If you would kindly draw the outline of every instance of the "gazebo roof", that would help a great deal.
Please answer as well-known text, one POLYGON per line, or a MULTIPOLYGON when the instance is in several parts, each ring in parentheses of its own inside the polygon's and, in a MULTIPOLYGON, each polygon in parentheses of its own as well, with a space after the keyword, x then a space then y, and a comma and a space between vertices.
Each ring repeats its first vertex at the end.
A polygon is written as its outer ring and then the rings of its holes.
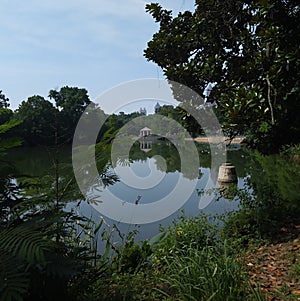
POLYGON ((151 129, 147 127, 145 127, 140 130, 141 131, 151 131, 151 129))

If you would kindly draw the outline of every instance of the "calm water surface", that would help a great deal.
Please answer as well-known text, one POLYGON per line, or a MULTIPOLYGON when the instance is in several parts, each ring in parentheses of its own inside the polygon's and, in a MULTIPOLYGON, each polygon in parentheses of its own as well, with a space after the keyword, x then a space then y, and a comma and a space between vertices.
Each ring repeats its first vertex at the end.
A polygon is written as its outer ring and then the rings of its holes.
MULTIPOLYGON (((180 177, 182 177, 186 183, 192 180, 195 184, 195 188, 186 199, 183 205, 178 208, 170 215, 163 219, 153 222, 149 222, 139 225, 129 222, 123 223, 122 219, 118 220, 114 220, 105 215, 101 210, 101 202, 97 205, 90 205, 86 202, 82 202, 79 209, 82 214, 92 218, 97 224, 103 217, 108 225, 116 224, 121 231, 125 234, 132 230, 137 229, 139 232, 136 238, 139 240, 150 238, 159 232, 159 226, 167 226, 184 213, 187 216, 195 216, 202 212, 208 214, 221 214, 238 209, 238 201, 235 199, 223 197, 216 191, 212 191, 209 197, 210 203, 206 206, 201 206, 200 199, 203 201, 203 197, 199 196, 198 192, 203 191, 208 181, 216 182, 217 175, 217 171, 211 171, 210 166, 210 149, 208 145, 200 144, 197 145, 200 165, 196 177, 187 173, 182 175, 180 164, 180 159, 174 145, 162 142, 151 144, 151 149, 146 152, 142 150, 137 142, 132 148, 130 161, 126 162, 119 160, 114 166, 110 165, 110 170, 116 173, 122 169, 122 176, 119 182, 102 190, 100 198, 103 202, 108 202, 112 195, 123 202, 124 206, 124 210, 133 206, 140 206, 157 202, 163 198, 168 196, 177 185, 180 177), (141 180, 146 179, 153 173, 160 179, 156 184, 146 189, 130 183, 130 176, 132 173, 141 180), (139 199, 138 205, 134 205, 138 197, 139 199), (163 156, 164 162, 159 159, 163 156)), ((51 171, 53 164, 53 157, 49 151, 44 148, 23 148, 11 152, 10 157, 17 165, 21 173, 33 176, 41 176, 45 175, 51 171)), ((249 153, 242 150, 232 150, 227 153, 228 160, 236 166, 238 178, 237 186, 241 188, 245 185, 245 181, 249 176, 249 163, 251 160, 249 153)), ((71 164, 71 149, 65 149, 60 152, 58 161, 62 164, 71 164)), ((134 215, 140 213, 132 210, 132 220, 136 220, 134 215)), ((74 206, 75 202, 70 202, 69 208, 74 206)), ((176 194, 174 197, 174 203, 176 203, 176 194)))

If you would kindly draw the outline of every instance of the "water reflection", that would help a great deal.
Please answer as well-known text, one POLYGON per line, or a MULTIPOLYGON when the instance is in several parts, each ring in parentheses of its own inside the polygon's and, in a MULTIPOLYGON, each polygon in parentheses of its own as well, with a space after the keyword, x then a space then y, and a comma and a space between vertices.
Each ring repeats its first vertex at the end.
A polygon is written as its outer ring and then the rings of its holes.
POLYGON ((152 143, 154 143, 150 140, 151 141, 145 140, 140 140, 140 150, 142 150, 144 152, 148 152, 152 150, 152 143))
MULTIPOLYGON (((188 160, 182 165, 182 159, 194 157, 193 148, 195 146, 194 142, 175 139, 171 141, 163 141, 158 137, 147 137, 147 139, 138 139, 133 143, 131 138, 121 136, 114 143, 113 157, 110 162, 111 169, 119 176, 120 182, 103 190, 100 196, 102 203, 95 207, 101 213, 120 222, 144 224, 164 220, 169 216, 177 216, 183 209, 187 214, 197 215, 217 199, 220 201, 214 206, 219 207, 229 201, 216 196, 219 192, 212 194, 204 193, 200 197, 196 191, 215 189, 217 184, 218 166, 211 169, 211 150, 209 145, 197 144, 196 153, 198 163, 192 160, 188 160), (126 152, 130 144, 130 150, 128 156, 126 152), (134 201, 140 196, 138 204, 134 201), (180 156, 180 150, 185 156, 180 156)), ((233 203, 229 206, 232 210, 238 205, 233 203)))
MULTIPOLYGON (((112 151, 112 157, 111 162, 113 169, 118 165, 128 165, 135 161, 145 161, 149 158, 155 158, 157 169, 168 173, 177 171, 182 173, 184 177, 191 180, 197 178, 199 176, 197 163, 193 159, 194 157, 199 158, 198 154, 193 142, 191 142, 182 140, 172 141, 173 142, 150 139, 137 140, 133 144, 131 140, 119 138, 118 140, 114 142, 114 148, 112 151), (130 149, 129 154, 125 154, 127 149, 130 149), (166 165, 168 169, 164 169, 166 165), (128 164, 124 164, 125 161, 128 164)), ((209 153, 203 157, 203 161, 200 166, 210 166, 210 155, 209 153)))
POLYGON ((219 183, 219 187, 220 193, 224 198, 229 200, 233 200, 237 193, 237 191, 238 187, 237 182, 233 182, 229 183, 223 182, 224 183, 219 183))
MULTIPOLYGON (((139 229, 138 239, 146 239, 157 233, 159 224, 168 225, 177 217, 181 215, 183 209, 186 216, 193 216, 202 212, 211 214, 220 213, 237 209, 238 201, 231 192, 221 188, 222 198, 216 196, 215 200, 203 209, 199 210, 199 197, 197 191, 203 189, 205 183, 215 183, 218 171, 211 171, 211 151, 209 145, 203 144, 197 144, 200 166, 196 166, 196 171, 182 170, 179 156, 174 143, 167 143, 160 141, 151 144, 151 148, 147 153, 141 149, 140 142, 136 141, 130 149, 129 158, 110 158, 104 153, 99 153, 98 169, 105 173, 126 162, 125 166, 131 166, 140 177, 150 175, 149 160, 158 173, 165 175, 163 185, 155 187, 151 191, 135 189, 130 189, 120 182, 108 188, 125 201, 137 207, 142 204, 150 203, 167 194, 177 181, 180 174, 188 180, 193 180, 197 181, 196 189, 183 206, 167 218, 159 222, 142 225, 139 229), (141 195, 139 203, 135 204, 136 198, 141 195)), ((237 187, 242 188, 248 183, 253 194, 259 199, 264 200, 269 192, 274 196, 279 197, 283 200, 285 205, 298 211, 300 202, 300 168, 299 163, 291 162, 279 156, 263 156, 258 153, 242 149, 237 151, 231 151, 227 152, 228 161, 232 162, 236 168, 238 179, 237 187)), ((37 148, 21 148, 10 152, 9 158, 19 169, 19 173, 40 177, 53 173, 51 157, 45 149, 37 148)), ((96 223, 99 222, 101 214, 85 202, 81 202, 80 211, 87 216, 92 216, 96 223)), ((61 169, 66 173, 72 173, 72 162, 69 149, 60 154, 60 162, 69 167, 61 169)), ((138 226, 125 224, 106 218, 109 224, 117 223, 122 232, 128 232, 138 226)), ((190 145, 188 141, 183 149, 188 153, 190 145)), ((103 194, 99 200, 103 201, 107 197, 103 194)), ((73 193, 72 201, 76 200, 73 193)))

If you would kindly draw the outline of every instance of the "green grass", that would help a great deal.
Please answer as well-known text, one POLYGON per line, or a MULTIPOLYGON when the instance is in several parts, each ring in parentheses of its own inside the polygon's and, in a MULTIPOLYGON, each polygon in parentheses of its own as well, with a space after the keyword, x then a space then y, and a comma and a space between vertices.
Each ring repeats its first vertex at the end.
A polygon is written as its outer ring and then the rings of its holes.
POLYGON ((172 226, 162 230, 161 234, 149 241, 138 244, 131 241, 124 244, 110 262, 103 266, 99 266, 99 277, 93 277, 95 269, 85 279, 94 279, 84 287, 80 283, 78 290, 78 300, 108 300, 126 300, 130 301, 139 300, 166 300, 170 301, 191 300, 221 300, 265 300, 260 290, 254 290, 248 283, 248 277, 243 265, 238 258, 240 254, 238 249, 234 249, 224 241, 218 233, 217 229, 206 215, 190 218, 183 217, 179 220, 175 221, 172 226), (132 259, 139 258, 138 264, 132 259))
POLYGON ((167 262, 167 267, 165 273, 161 278, 162 283, 165 283, 172 293, 164 292, 171 299, 173 294, 180 300, 214 300, 218 301, 229 300, 243 300, 246 293, 245 289, 242 285, 243 281, 243 273, 241 265, 234 257, 227 255, 225 245, 223 250, 219 250, 214 247, 207 246, 201 249, 192 247, 188 248, 185 257, 178 254, 171 257, 167 262))

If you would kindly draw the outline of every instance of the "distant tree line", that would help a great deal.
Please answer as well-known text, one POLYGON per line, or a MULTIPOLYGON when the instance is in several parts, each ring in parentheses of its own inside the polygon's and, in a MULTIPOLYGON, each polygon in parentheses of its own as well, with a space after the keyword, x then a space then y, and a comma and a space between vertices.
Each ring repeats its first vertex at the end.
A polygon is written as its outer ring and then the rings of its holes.
MULTIPOLYGON (((116 114, 107 115, 99 106, 90 100, 87 89, 82 88, 65 86, 58 90, 49 90, 49 100, 39 95, 33 95, 26 100, 21 102, 18 108, 13 112, 9 107, 9 100, 1 91, 0 96, 0 124, 10 121, 19 123, 7 135, 11 137, 20 137, 23 141, 22 145, 33 146, 40 145, 47 146, 71 144, 78 121, 89 105, 95 113, 97 117, 105 121, 98 135, 98 142, 103 138, 105 143, 109 143, 121 128, 130 121, 133 121, 133 129, 129 134, 138 136, 140 128, 148 125, 136 117, 144 117, 153 123, 151 116, 146 116, 141 112, 134 112, 127 114, 123 112, 116 114)), ((157 113, 169 119, 179 123, 184 128, 193 136, 198 136, 201 132, 201 126, 191 116, 187 117, 186 113, 182 108, 169 105, 163 105, 157 111, 157 113)), ((164 128, 162 134, 167 133, 168 129, 164 128)), ((90 125, 87 123, 86 132, 90 125)))
POLYGON ((114 133, 131 119, 141 115, 138 111, 127 115, 123 111, 119 114, 106 115, 102 109, 96 104, 91 101, 87 90, 83 88, 65 86, 58 90, 49 90, 49 100, 39 95, 35 95, 22 102, 14 112, 9 107, 9 99, 0 90, 0 125, 10 121, 18 122, 19 124, 6 135, 23 139, 23 145, 31 146, 42 145, 46 146, 68 144, 72 143, 73 136, 78 122, 80 118, 88 106, 97 111, 98 117, 106 120, 98 136, 98 141, 107 131, 114 133))

